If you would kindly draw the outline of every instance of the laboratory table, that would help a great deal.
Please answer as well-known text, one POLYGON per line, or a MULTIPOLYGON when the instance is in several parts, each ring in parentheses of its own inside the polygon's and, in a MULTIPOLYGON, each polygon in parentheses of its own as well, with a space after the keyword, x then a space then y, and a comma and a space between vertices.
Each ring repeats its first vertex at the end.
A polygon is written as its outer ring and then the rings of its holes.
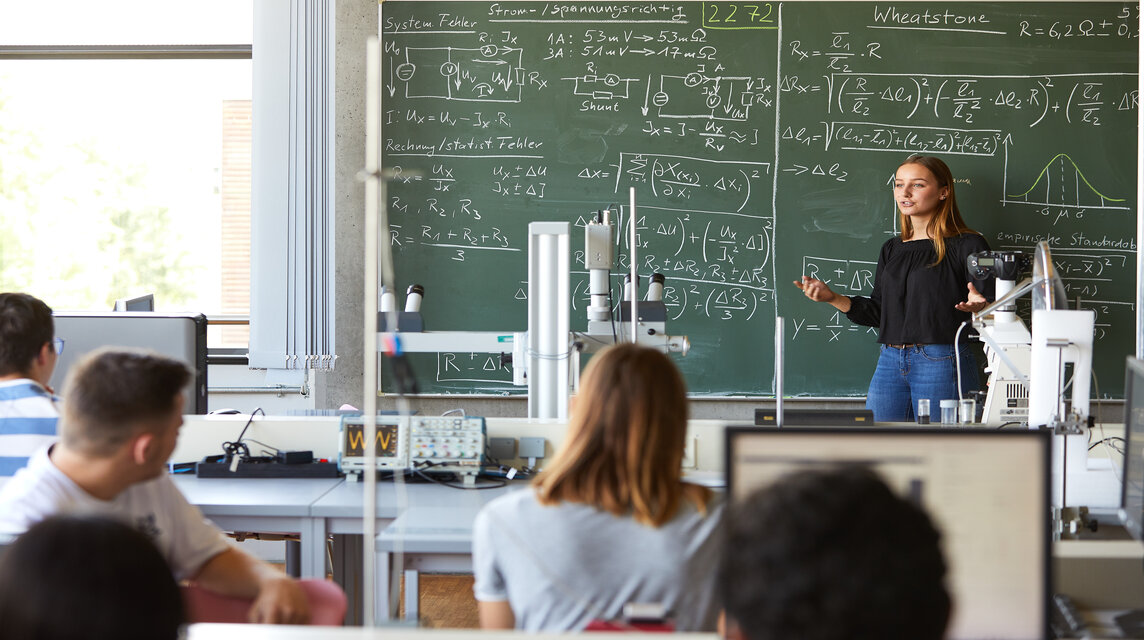
POLYGON ((455 490, 451 493, 434 492, 431 500, 411 500, 408 507, 376 537, 377 586, 374 606, 380 620, 392 619, 396 613, 396 601, 390 596, 397 583, 397 575, 404 571, 406 619, 416 620, 418 616, 418 571, 467 573, 472 571, 471 552, 474 520, 482 507, 488 502, 507 493, 527 487, 528 482, 513 482, 505 486, 481 490, 455 490), (403 559, 399 564, 396 557, 400 554, 403 559))
POLYGON ((316 523, 311 513, 311 505, 321 497, 344 482, 341 478, 270 479, 266 478, 200 478, 190 475, 173 475, 172 480, 190 503, 198 507, 204 515, 222 529, 230 531, 253 532, 295 533, 299 535, 300 563, 297 574, 309 578, 326 576, 326 562, 324 522, 316 523))
MULTIPOLYGON (((509 634, 474 630, 453 630, 421 629, 408 627, 344 628, 308 626, 238 624, 200 623, 187 626, 187 640, 488 640, 492 638, 505 637, 509 634)), ((581 634, 569 633, 559 634, 513 633, 514 637, 524 640, 543 638, 547 640, 574 640, 585 637, 581 634)), ((679 633, 671 635, 672 640, 719 640, 716 634, 679 633)), ((631 634, 607 633, 592 633, 591 640, 630 640, 631 634)))
MULTIPOLYGON (((360 620, 359 586, 357 582, 363 560, 361 546, 364 484, 343 479, 297 479, 203 478, 187 475, 174 475, 172 479, 191 504, 196 505, 208 519, 226 531, 296 533, 300 539, 300 566, 295 574, 304 578, 326 578, 326 542, 332 534, 331 569, 335 579, 345 590, 350 601, 348 620, 360 620)), ((484 490, 460 489, 432 483, 377 483, 376 530, 383 531, 406 509, 433 507, 453 512, 455 526, 468 528, 471 540, 471 526, 477 510, 487 501, 512 489, 526 487, 528 481, 517 481, 505 487, 484 490)), ((426 539, 411 532, 404 545, 413 563, 427 561, 423 544, 426 539)), ((379 593, 376 602, 388 602, 388 581, 379 578, 379 593)), ((466 542, 462 551, 459 546, 454 561, 465 565, 470 543, 466 542)), ((383 618, 390 608, 378 609, 383 618)), ((378 577, 390 574, 387 570, 378 577)))

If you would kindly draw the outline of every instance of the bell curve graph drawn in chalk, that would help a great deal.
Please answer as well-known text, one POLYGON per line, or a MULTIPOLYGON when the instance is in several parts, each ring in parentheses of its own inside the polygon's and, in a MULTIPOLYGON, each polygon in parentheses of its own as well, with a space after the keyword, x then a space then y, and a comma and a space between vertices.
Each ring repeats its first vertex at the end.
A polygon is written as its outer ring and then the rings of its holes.
POLYGON ((1127 211, 1131 208, 1126 205, 1126 199, 1109 196, 1090 181, 1072 158, 1067 153, 1058 153, 1045 164, 1031 185, 1024 189, 1017 185, 1010 185, 1008 171, 1008 152, 1009 144, 1005 144, 1006 153, 1002 205, 1017 204, 1070 209, 1099 210, 1116 210, 1127 211))

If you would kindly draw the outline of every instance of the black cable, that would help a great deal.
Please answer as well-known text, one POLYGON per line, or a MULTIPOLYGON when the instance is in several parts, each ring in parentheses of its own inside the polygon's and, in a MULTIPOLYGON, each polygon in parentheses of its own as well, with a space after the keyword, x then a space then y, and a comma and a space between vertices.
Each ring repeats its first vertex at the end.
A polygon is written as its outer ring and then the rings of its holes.
POLYGON ((424 479, 437 484, 460 490, 484 490, 501 488, 507 486, 507 481, 503 481, 498 483, 492 484, 467 486, 455 484, 434 478, 426 474, 420 470, 415 470, 414 473, 424 479))
POLYGON ((267 417, 263 409, 260 407, 254 410, 250 415, 241 432, 236 442, 241 442, 246 431, 252 423, 254 416, 261 412, 264 417, 267 417))
POLYGON ((609 268, 608 277, 609 289, 608 293, 609 301, 609 316, 613 337, 613 344, 618 343, 618 337, 615 318, 615 308, 613 294, 613 287, 611 279, 611 271, 609 268))
POLYGON ((420 393, 419 385, 411 363, 407 359, 404 353, 397 355, 392 355, 389 359, 394 379, 395 385, 398 395, 402 396, 420 393))
POLYGON ((275 455, 279 453, 281 450, 273 446, 254 439, 250 438, 246 441, 255 443, 267 448, 273 450, 275 455))
MULTIPOLYGON (((1088 448, 1090 451, 1101 444, 1106 442, 1119 441, 1123 443, 1127 443, 1124 438, 1115 436, 1110 436, 1112 437, 1107 437, 1092 443, 1088 448)), ((1117 449, 1118 452, 1123 453, 1120 449, 1117 449)))
POLYGON ((1018 425, 1022 424, 1021 422, 1017 421, 1012 421, 1004 423, 998 427, 998 430, 1003 429, 1008 426, 1014 425, 1018 425))
POLYGON ((242 442, 244 436, 247 430, 252 423, 255 416, 259 413, 266 417, 264 410, 260 406, 251 413, 238 438, 232 442, 222 442, 222 448, 228 459, 232 456, 238 455, 240 459, 245 461, 251 459, 251 454, 248 446, 242 442))
MULTIPOLYGON (((616 309, 615 307, 613 295, 613 286, 611 278, 612 272, 611 268, 609 268, 607 277, 609 292, 608 290, 609 304, 609 316, 613 337, 613 344, 618 343, 618 337, 616 325, 615 314, 616 309)), ((612 203, 607 207, 610 212, 616 205, 616 203, 612 203)))

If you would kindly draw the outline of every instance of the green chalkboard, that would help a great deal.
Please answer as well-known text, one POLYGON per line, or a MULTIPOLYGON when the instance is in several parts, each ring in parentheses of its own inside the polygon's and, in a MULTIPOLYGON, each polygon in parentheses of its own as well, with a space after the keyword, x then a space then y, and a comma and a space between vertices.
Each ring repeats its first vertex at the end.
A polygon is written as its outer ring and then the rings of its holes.
MULTIPOLYGON (((772 394, 775 317, 786 319, 786 392, 796 395, 864 395, 877 353, 874 330, 854 326, 828 306, 808 303, 790 283, 801 274, 817 274, 843 293, 868 293, 878 249, 897 229, 888 180, 904 157, 919 152, 942 156, 953 169, 962 212, 996 249, 1026 249, 1047 238, 1073 304, 1097 311, 1096 367, 1101 396, 1122 394, 1124 357, 1135 350, 1137 3, 1017 3, 439 2, 391 0, 382 4, 384 164, 398 175, 388 190, 396 266, 401 286, 416 282, 427 287, 423 311, 430 330, 525 330, 528 222, 573 222, 573 329, 585 329, 586 273, 582 264, 583 223, 592 212, 616 203, 626 224, 629 187, 638 190, 639 272, 665 274, 670 333, 689 336, 693 351, 679 362, 692 392, 703 395, 772 394)), ((417 368, 425 392, 512 392, 511 375, 486 354, 451 353, 419 358, 417 368)), ((618 233, 616 286, 628 267, 626 234, 618 233)))

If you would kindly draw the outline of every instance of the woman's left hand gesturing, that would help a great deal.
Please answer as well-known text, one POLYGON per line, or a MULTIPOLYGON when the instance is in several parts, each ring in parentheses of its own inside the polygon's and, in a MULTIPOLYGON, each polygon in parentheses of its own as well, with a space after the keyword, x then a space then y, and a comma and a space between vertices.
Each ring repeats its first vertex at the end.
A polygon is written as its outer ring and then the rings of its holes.
POLYGON ((967 283, 968 291, 968 299, 964 302, 959 303, 954 307, 961 311, 972 313, 976 313, 988 305, 988 300, 977 290, 972 282, 967 283))

